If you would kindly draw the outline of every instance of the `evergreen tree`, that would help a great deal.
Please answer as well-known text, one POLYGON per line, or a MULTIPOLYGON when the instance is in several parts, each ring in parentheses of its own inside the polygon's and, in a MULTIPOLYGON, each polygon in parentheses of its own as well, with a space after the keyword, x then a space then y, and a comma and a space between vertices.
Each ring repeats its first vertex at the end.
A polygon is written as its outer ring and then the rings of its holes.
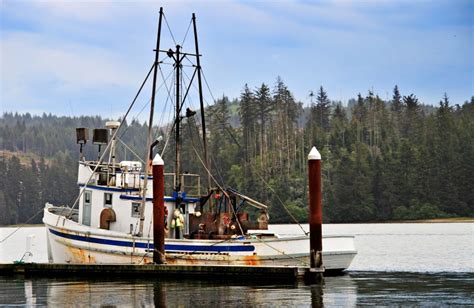
MULTIPOLYGON (((214 176, 221 185, 235 187, 250 196, 269 205, 272 222, 291 222, 285 207, 299 220, 307 221, 307 190, 306 173, 307 155, 311 146, 316 144, 322 156, 324 219, 331 222, 426 218, 474 215, 474 191, 471 186, 474 172, 474 97, 462 104, 452 104, 446 93, 437 107, 427 106, 420 103, 414 94, 402 97, 397 86, 394 87, 392 100, 386 102, 371 90, 365 97, 359 94, 356 99, 351 99, 347 107, 331 101, 322 86, 311 97, 311 106, 304 108, 297 102, 286 84, 278 77, 272 91, 264 83, 253 92, 245 84, 239 100, 230 101, 225 95, 206 110, 209 128, 208 144, 214 176)), ((4 113, 0 120, 0 142, 2 149, 0 160, 0 209, 0 224, 22 223, 41 211, 46 201, 56 205, 71 204, 77 195, 77 167, 78 147, 75 141, 75 127, 102 128, 106 120, 98 116, 60 117, 49 114, 38 115, 11 113, 4 113)), ((202 149, 201 138, 195 119, 191 117, 182 121, 183 150, 182 154, 183 170, 207 176, 194 151, 202 149)), ((117 149, 118 159, 130 160, 144 157, 147 125, 133 119, 125 123, 118 137, 129 147, 117 149)), ((174 141, 171 137, 163 157, 172 167, 174 159, 174 141)), ((97 147, 89 143, 83 148, 87 161, 97 157, 97 147)), ((173 123, 164 123, 162 127, 156 127, 154 135, 169 134, 173 123)), ((41 214, 30 222, 41 223, 41 214)), ((159 145, 162 152, 164 143, 159 145)))

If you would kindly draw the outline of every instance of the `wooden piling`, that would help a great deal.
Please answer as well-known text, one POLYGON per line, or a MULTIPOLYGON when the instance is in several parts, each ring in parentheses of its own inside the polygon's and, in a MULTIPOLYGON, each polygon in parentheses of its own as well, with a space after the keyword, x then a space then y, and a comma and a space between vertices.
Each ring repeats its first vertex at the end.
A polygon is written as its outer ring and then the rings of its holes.
POLYGON ((322 211, 321 172, 321 156, 316 147, 313 147, 308 156, 308 170, 309 192, 309 214, 310 236, 310 264, 311 268, 322 268, 322 211))
POLYGON ((164 162, 160 155, 156 154, 153 160, 153 168, 152 166, 153 174, 153 244, 154 242, 153 261, 156 264, 162 264, 166 263, 165 254, 165 245, 164 243, 165 233, 164 194, 164 162))

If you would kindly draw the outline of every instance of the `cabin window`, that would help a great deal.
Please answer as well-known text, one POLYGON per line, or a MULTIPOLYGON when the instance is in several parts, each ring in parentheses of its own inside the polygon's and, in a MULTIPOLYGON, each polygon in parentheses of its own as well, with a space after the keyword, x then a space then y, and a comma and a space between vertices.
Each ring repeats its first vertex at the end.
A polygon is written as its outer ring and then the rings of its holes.
POLYGON ((112 206, 112 194, 110 193, 104 193, 104 207, 106 207, 111 208, 112 206))
POLYGON ((84 197, 83 201, 82 224, 85 225, 90 226, 91 224, 91 197, 92 193, 93 192, 85 190, 83 195, 84 197))
POLYGON ((91 204, 91 193, 93 192, 89 191, 84 191, 84 203, 87 204, 91 204))
POLYGON ((132 202, 131 212, 131 216, 134 217, 140 217, 140 203, 134 202, 132 202))

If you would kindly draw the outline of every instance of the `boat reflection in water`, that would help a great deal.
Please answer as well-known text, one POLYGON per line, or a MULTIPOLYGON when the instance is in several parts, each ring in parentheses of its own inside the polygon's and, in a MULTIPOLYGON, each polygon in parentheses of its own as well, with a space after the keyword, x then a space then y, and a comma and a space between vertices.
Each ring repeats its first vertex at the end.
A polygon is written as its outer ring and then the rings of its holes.
POLYGON ((471 292, 474 286, 474 273, 441 273, 435 274, 388 272, 353 272, 344 276, 326 277, 322 285, 289 284, 285 285, 251 282, 247 283, 223 281, 169 280, 115 280, 26 279, 0 277, 0 305, 53 306, 150 306, 162 307, 189 306, 215 306, 219 305, 240 306, 261 306, 265 305, 294 306, 330 306, 383 305, 425 305, 429 306, 452 305, 465 305, 472 304, 471 292))
POLYGON ((173 280, 158 281, 130 280, 115 281, 109 280, 68 280, 57 279, 51 280, 39 279, 19 281, 11 284, 10 291, 13 291, 7 297, 1 296, 0 304, 26 305, 71 306, 141 306, 171 307, 180 306, 214 306, 225 303, 230 305, 257 306, 272 304, 287 306, 318 304, 328 304, 348 306, 355 306, 357 297, 355 285, 350 276, 328 277, 323 285, 308 286, 296 284, 278 285, 267 283, 242 285, 242 282, 236 283, 220 281, 205 281, 185 280, 181 281, 173 280))

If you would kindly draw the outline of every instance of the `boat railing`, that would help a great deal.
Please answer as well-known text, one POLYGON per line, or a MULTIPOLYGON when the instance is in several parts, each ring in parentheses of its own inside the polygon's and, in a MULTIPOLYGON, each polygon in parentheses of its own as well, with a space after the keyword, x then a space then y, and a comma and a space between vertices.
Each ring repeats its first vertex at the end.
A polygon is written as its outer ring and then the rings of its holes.
MULTIPOLYGON (((201 197, 201 185, 200 176, 197 174, 186 173, 181 175, 181 191, 186 192, 187 196, 192 197, 201 197)), ((176 175, 173 173, 165 173, 165 195, 172 195, 175 188, 175 183, 176 175)))
MULTIPOLYGON (((114 186, 129 189, 134 189, 141 190, 143 186, 144 175, 140 167, 122 166, 118 164, 112 165, 113 164, 102 163, 96 168, 94 175, 90 179, 89 184, 105 186, 114 186)), ((201 186, 200 175, 189 173, 183 173, 180 180, 181 186, 181 191, 185 192, 188 197, 201 197, 201 186)), ((171 196, 175 189, 175 182, 176 177, 175 173, 165 173, 165 194, 171 196)), ((88 167, 89 172, 79 176, 86 181, 92 171, 97 166, 97 162, 82 162, 80 163, 88 167)), ((81 168, 79 173, 82 173, 81 168)))
POLYGON ((201 195, 201 190, 200 192, 201 185, 200 180, 200 176, 196 174, 191 174, 187 173, 181 175, 182 190, 186 192, 188 196, 193 197, 200 197, 201 195))
POLYGON ((67 217, 69 219, 75 222, 78 222, 79 215, 79 211, 76 209, 72 209, 68 207, 64 206, 58 207, 54 207, 52 206, 48 208, 48 210, 49 212, 56 215, 61 216, 67 217))

